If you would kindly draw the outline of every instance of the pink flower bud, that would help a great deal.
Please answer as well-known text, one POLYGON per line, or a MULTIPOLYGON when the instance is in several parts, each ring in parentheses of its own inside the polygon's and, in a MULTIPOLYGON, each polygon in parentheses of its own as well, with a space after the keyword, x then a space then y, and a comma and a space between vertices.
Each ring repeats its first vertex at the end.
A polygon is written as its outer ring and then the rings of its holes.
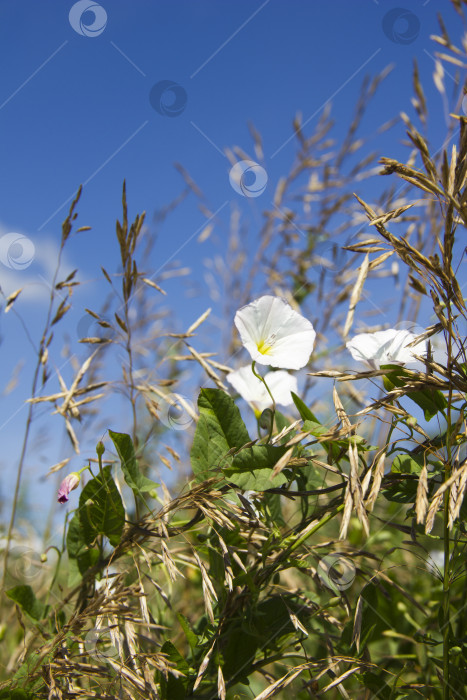
POLYGON ((77 472, 72 472, 64 478, 60 485, 58 492, 58 503, 64 503, 68 501, 68 496, 70 492, 78 487, 80 480, 80 476, 77 472))

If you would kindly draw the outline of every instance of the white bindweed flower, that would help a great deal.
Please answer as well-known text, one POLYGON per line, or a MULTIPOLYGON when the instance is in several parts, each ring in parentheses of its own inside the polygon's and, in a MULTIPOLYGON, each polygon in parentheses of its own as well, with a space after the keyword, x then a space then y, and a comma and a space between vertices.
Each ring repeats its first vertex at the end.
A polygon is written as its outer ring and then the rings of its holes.
MULTIPOLYGON (((227 380, 242 397, 246 401, 251 404, 255 412, 262 413, 262 411, 272 405, 272 400, 264 385, 253 373, 253 372, 250 364, 226 375, 227 380)), ((264 377, 273 396, 276 403, 285 406, 289 405, 293 403, 291 392, 297 393, 297 379, 284 370, 272 372, 268 372, 264 377)))
POLYGON ((415 356, 427 357, 428 341, 424 340, 409 347, 408 346, 418 337, 407 330, 389 329, 372 333, 360 333, 347 342, 346 346, 354 359, 365 362, 374 368, 378 368, 382 365, 390 364, 407 365, 423 369, 422 363, 415 358, 415 356))
POLYGON ((265 295, 238 310, 235 316, 235 323, 241 337, 242 343, 256 362, 286 369, 300 369, 306 365, 312 352, 316 334, 310 321, 294 310, 284 299, 269 295, 265 295))

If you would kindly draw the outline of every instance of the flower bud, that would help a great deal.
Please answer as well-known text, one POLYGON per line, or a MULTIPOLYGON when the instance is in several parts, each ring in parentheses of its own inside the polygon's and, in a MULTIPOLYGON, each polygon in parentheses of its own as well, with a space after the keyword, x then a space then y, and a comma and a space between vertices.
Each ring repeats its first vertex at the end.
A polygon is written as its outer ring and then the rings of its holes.
POLYGON ((58 492, 58 503, 64 503, 68 501, 68 496, 71 491, 77 488, 80 482, 80 476, 77 472, 72 472, 64 478, 60 485, 58 492))

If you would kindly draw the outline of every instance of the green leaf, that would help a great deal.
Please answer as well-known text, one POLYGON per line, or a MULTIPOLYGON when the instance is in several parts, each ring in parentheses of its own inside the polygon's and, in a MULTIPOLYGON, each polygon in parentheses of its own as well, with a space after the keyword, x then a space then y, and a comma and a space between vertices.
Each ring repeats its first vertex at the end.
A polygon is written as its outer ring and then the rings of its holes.
POLYGON ((167 656, 167 660, 173 664, 177 670, 184 674, 184 677, 176 677, 169 672, 167 677, 161 673, 159 675, 161 686, 161 692, 162 700, 185 700, 188 681, 189 667, 187 663, 175 646, 170 641, 166 641, 161 648, 161 652, 167 656))
MULTIPOLYGON (((290 425, 290 420, 279 411, 277 409, 275 412, 275 420, 277 428, 279 432, 290 425)), ((290 439, 290 435, 286 439, 290 439)))
POLYGON ((362 674, 355 674, 355 677, 359 679, 361 683, 361 686, 376 694, 379 700, 394 700, 391 689, 388 684, 387 676, 384 672, 376 673, 369 671, 362 674))
POLYGON ((416 455, 402 454, 395 457, 392 464, 391 469, 391 473, 414 474, 420 474, 426 461, 424 455, 416 455))
MULTIPOLYGON (((280 412, 276 410, 275 412, 274 419, 278 434, 285 428, 291 424, 291 420, 285 416, 280 412)), ((283 436, 277 444, 285 444, 290 441, 290 439, 296 435, 297 431, 296 429, 287 435, 283 436)), ((294 453, 294 455, 298 448, 296 446, 294 453)))
POLYGON ((76 511, 69 524, 68 528, 66 544, 69 557, 76 558, 87 549, 87 544, 83 532, 78 514, 76 511))
POLYGON ((285 446, 260 445, 246 448, 234 457, 231 467, 223 470, 225 474, 232 483, 245 490, 263 491, 271 488, 275 488, 287 482, 285 475, 281 472, 271 480, 271 474, 274 467, 287 450, 285 446))
POLYGON ((191 649, 193 653, 198 644, 198 637, 193 631, 188 620, 182 613, 178 612, 177 615, 178 620, 184 632, 191 649))
POLYGON ((224 660, 223 669, 225 678, 235 682, 248 683, 248 677, 251 673, 259 651, 262 658, 266 658, 272 649, 275 653, 279 648, 280 640, 287 635, 293 635, 296 639, 297 633, 291 620, 291 613, 296 615, 304 626, 311 613, 311 609, 291 596, 283 596, 272 596, 256 605, 249 604, 246 609, 226 620, 222 633, 223 648, 222 652, 224 660))
MULTIPOLYGON (((348 440, 338 440, 331 438, 320 441, 321 446, 328 451, 335 461, 341 457, 347 459, 346 451, 348 451, 348 440)), ((302 429, 309 432, 313 436, 319 438, 329 432, 329 428, 314 421, 308 419, 304 421, 302 429)))
POLYGON ((137 496, 152 490, 160 486, 142 474, 138 466, 133 444, 129 435, 115 432, 109 429, 109 435, 113 442, 121 462, 121 466, 124 476, 126 482, 137 496))
MULTIPOLYGON (((97 548, 90 548, 76 558, 69 558, 68 563, 68 586, 72 588, 79 584, 85 573, 99 561, 100 553, 97 548)), ((98 572, 97 570, 94 575, 94 579, 98 572)))
MULTIPOLYGON (((11 695, 9 696, 11 700, 24 700, 24 695, 19 693, 27 692, 27 696, 28 700, 36 700, 40 698, 48 697, 49 689, 45 685, 42 677, 31 679, 31 664, 34 663, 33 658, 27 656, 23 662, 14 673, 11 686, 11 695)), ((53 651, 41 656, 41 664, 46 668, 48 664, 53 661, 53 651)))
POLYGON ((303 490, 315 490, 323 488, 326 486, 326 478, 327 474, 322 472, 325 470, 309 464, 302 472, 305 478, 305 485, 303 490))
POLYGON ((281 495, 276 493, 265 493, 263 500, 264 505, 268 508, 271 519, 276 526, 277 527, 286 527, 286 522, 282 514, 282 508, 281 495))
POLYGON ((33 589, 28 585, 18 585, 6 591, 6 595, 12 600, 32 619, 36 621, 43 619, 49 607, 36 599, 33 589))
MULTIPOLYGON (((420 407, 424 412, 425 421, 431 420, 440 411, 444 410, 447 406, 447 402, 445 397, 441 391, 428 388, 426 389, 407 392, 407 397, 420 407)), ((390 370, 387 375, 383 376, 383 383, 386 390, 390 391, 396 388, 404 387, 407 382, 410 378, 403 368, 396 368, 391 365, 382 365, 381 369, 390 370)))
POLYGON ((303 431, 308 431, 312 436, 319 437, 325 434, 329 433, 329 427, 324 426, 319 423, 306 419, 303 424, 303 431))
POLYGON ((100 554, 99 549, 95 548, 88 548, 84 553, 77 557, 77 561, 79 570, 82 576, 85 573, 98 562, 100 554))
POLYGON ((82 575, 79 569, 78 560, 75 558, 70 557, 68 561, 68 584, 69 588, 73 588, 81 582, 82 575))
POLYGON ((96 564, 99 558, 99 550, 88 548, 84 533, 79 517, 76 511, 68 526, 67 539, 67 550, 69 559, 68 574, 68 584, 71 588, 78 583, 85 572, 90 568, 96 564))
POLYGON ((191 461, 193 472, 198 480, 202 481, 212 476, 220 467, 229 465, 233 459, 226 454, 233 448, 240 448, 251 440, 241 417, 239 410, 231 397, 223 391, 218 389, 202 389, 198 399, 198 404, 200 416, 196 428, 191 454, 191 461))
POLYGON ((381 638, 386 630, 391 624, 395 627, 397 623, 399 614, 397 610, 397 603, 402 596, 398 595, 394 588, 388 587, 383 593, 376 584, 370 583, 365 586, 361 592, 362 604, 361 612, 362 616, 360 635, 361 640, 365 640, 366 644, 381 638))
POLYGON ((125 512, 120 494, 111 475, 111 465, 103 468, 102 472, 86 484, 80 495, 79 508, 79 516, 83 537, 87 545, 92 545, 98 535, 105 535, 113 546, 117 545, 120 541, 125 519, 125 512))
POLYGON ((291 392, 292 397, 295 405, 300 415, 303 420, 307 420, 319 424, 319 421, 313 413, 300 398, 300 397, 293 392, 291 392))
POLYGON ((414 503, 416 498, 418 480, 414 479, 404 479, 396 478, 390 481, 388 477, 386 479, 386 484, 382 491, 383 495, 387 500, 399 503, 414 503))
POLYGON ((251 671, 251 667, 255 661, 256 655, 260 642, 255 634, 250 634, 238 625, 230 625, 225 636, 225 647, 223 650, 224 663, 223 668, 224 677, 228 679, 235 679, 236 682, 247 684, 248 682, 247 677, 251 671))

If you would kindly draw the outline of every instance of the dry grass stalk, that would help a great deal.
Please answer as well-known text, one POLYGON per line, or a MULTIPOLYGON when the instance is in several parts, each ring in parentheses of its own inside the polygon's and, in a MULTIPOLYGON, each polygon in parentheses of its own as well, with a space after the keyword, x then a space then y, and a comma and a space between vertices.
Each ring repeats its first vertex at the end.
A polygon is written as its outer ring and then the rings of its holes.
POLYGON ((6 303, 5 307, 4 312, 7 313, 11 310, 15 301, 18 297, 21 292, 22 292, 22 288, 19 288, 11 294, 6 298, 6 303))
POLYGON ((340 685, 345 679, 357 672, 361 671, 361 667, 357 666, 349 669, 329 684, 324 688, 323 688, 322 692, 326 692, 335 687, 340 685))
POLYGON ((459 516, 460 510, 464 499, 467 482, 467 461, 462 466, 458 468, 453 476, 457 477, 453 481, 451 487, 449 501, 449 517, 448 524, 449 530, 453 528, 454 523, 459 516))
POLYGON ((302 672, 308 668, 307 663, 290 670, 283 676, 279 679, 271 684, 252 700, 265 700, 276 695, 278 691, 282 690, 292 683, 302 672))
POLYGON ((381 487, 382 480, 384 475, 386 452, 384 451, 375 457, 375 464, 373 472, 373 481, 369 496, 368 497, 365 504, 368 511, 372 511, 381 487))
POLYGON ((218 669, 218 681, 217 685, 218 695, 220 699, 221 700, 225 700, 226 698, 226 689, 225 682, 222 670, 222 668, 219 664, 218 669))
POLYGON ((364 284, 368 274, 369 266, 369 255, 366 254, 363 262, 359 269, 359 271, 355 285, 352 291, 349 304, 349 308, 343 331, 344 340, 347 336, 353 323, 355 309, 363 291, 364 284))
POLYGON ((355 644, 358 653, 360 650, 360 641, 362 621, 363 607, 363 599, 361 595, 358 598, 355 610, 353 628, 352 638, 351 645, 355 644))
POLYGON ((212 605, 213 600, 217 601, 217 595, 213 585, 205 567, 195 549, 193 550, 193 554, 197 562, 202 578, 202 585, 204 602, 206 611, 211 621, 214 622, 214 615, 212 605))
POLYGON ((336 388, 334 386, 333 391, 333 397, 336 413, 343 426, 343 432, 349 439, 349 455, 350 469, 349 478, 344 498, 344 509, 339 538, 345 540, 352 511, 354 508, 367 536, 369 535, 369 527, 368 518, 363 501, 363 491, 359 476, 359 459, 357 446, 352 440, 351 436, 355 430, 350 421, 339 398, 336 388))
POLYGON ((363 492, 358 473, 359 462, 357 445, 350 443, 349 448, 350 476, 348 488, 351 489, 353 502, 356 512, 365 532, 366 536, 369 536, 369 524, 367 515, 363 500, 363 492))
POLYGON ((183 576, 182 572, 178 569, 172 557, 165 541, 161 539, 162 558, 165 566, 166 566, 169 576, 172 581, 176 580, 178 576, 183 576))
POLYGON ((203 357, 191 346, 187 343, 185 343, 189 351, 193 356, 199 363, 206 372, 206 373, 215 383, 217 387, 227 392, 227 388, 209 363, 203 359, 203 357))
POLYGON ((428 474, 426 464, 422 468, 419 478, 417 489, 416 501, 415 505, 416 511, 417 523, 419 524, 423 523, 429 506, 428 495, 428 474))
POLYGON ((199 668, 196 680, 193 687, 193 691, 195 691, 199 685, 208 666, 217 640, 215 639, 204 658, 199 668))
MULTIPOLYGON (((372 470, 370 469, 372 468, 368 469, 361 482, 362 496, 363 500, 365 497, 371 480, 372 474, 372 470)), ((367 508, 367 504, 365 501, 365 508, 367 508)))
POLYGON ((436 494, 432 499, 432 501, 429 507, 426 521, 425 526, 425 533, 428 534, 430 533, 433 527, 435 517, 442 503, 443 499, 443 494, 436 494))
POLYGON ((64 467, 67 465, 71 458, 70 457, 61 461, 50 467, 48 472, 47 472, 46 476, 50 476, 50 475, 59 471, 64 467))
POLYGON ((275 465, 271 473, 270 480, 274 479, 274 477, 278 475, 289 463, 292 457, 293 450, 293 446, 288 449, 275 465))
POLYGON ((338 395, 336 387, 334 385, 333 390, 333 400, 337 416, 340 422, 342 423, 343 429, 345 431, 350 435, 352 431, 352 425, 346 413, 338 395))
POLYGON ((301 622, 300 621, 297 615, 290 610, 288 608, 289 617, 293 625, 296 630, 301 632, 305 637, 308 637, 308 632, 301 622))
POLYGON ((225 583, 230 592, 232 592, 233 588, 234 573, 233 572, 231 562, 229 549, 220 534, 216 530, 216 535, 218 539, 223 555, 223 561, 225 576, 225 583))

